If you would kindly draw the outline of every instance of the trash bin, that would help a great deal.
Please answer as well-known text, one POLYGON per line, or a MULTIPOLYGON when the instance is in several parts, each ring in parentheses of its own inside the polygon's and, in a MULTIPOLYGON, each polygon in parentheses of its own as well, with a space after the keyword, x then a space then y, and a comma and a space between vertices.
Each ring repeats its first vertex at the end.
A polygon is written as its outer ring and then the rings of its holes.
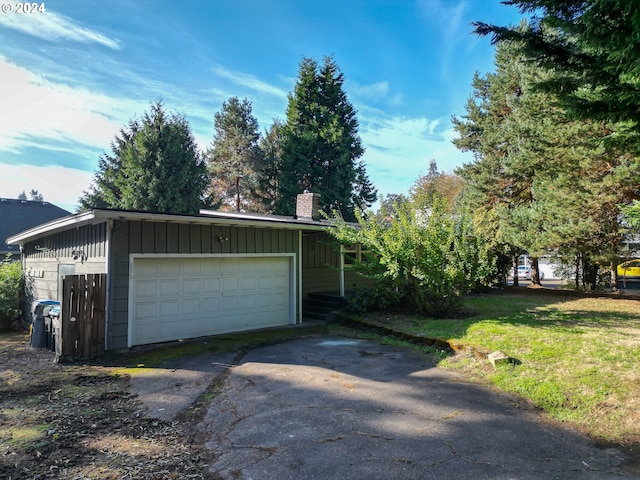
POLYGON ((52 346, 51 329, 51 321, 48 317, 49 311, 52 307, 59 306, 61 302, 53 300, 39 300, 32 303, 32 319, 31 342, 31 347, 42 348, 49 348, 52 346))

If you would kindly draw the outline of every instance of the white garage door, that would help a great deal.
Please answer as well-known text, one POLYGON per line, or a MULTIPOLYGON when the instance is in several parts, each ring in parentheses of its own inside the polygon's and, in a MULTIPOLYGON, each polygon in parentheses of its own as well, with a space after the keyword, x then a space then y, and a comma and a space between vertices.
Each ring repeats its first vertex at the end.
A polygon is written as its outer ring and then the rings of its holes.
POLYGON ((130 346, 290 324, 292 319, 290 257, 255 257, 201 258, 135 258, 133 264, 133 277, 131 281, 131 317, 129 331, 130 346))

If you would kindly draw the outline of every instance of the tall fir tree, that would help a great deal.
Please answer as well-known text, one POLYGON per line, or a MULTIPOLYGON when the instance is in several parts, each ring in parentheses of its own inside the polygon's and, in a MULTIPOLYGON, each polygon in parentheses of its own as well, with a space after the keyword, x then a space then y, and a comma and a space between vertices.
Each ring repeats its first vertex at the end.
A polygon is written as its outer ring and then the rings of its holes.
POLYGON ((195 214, 208 203, 206 193, 208 182, 206 167, 202 160, 188 122, 183 115, 165 112, 162 103, 158 101, 139 119, 133 119, 115 138, 111 145, 112 153, 102 155, 91 186, 80 199, 80 209, 96 208, 111 208, 170 213, 195 214))
POLYGON ((567 115, 550 94, 537 90, 536 85, 547 73, 525 60, 519 42, 505 42, 498 43, 496 54, 496 73, 474 79, 475 92, 467 107, 467 116, 462 120, 454 118, 454 124, 461 137, 454 142, 460 148, 475 152, 476 160, 460 169, 459 173, 467 182, 466 199, 486 215, 483 224, 492 230, 491 237, 502 243, 504 251, 517 254, 525 251, 535 257, 552 253, 559 255, 592 260, 614 259, 619 250, 621 237, 618 230, 616 201, 624 197, 624 189, 616 188, 614 172, 622 157, 598 146, 611 127, 599 122, 579 121, 567 115))
POLYGON ((246 99, 241 101, 236 97, 232 97, 223 103, 221 111, 214 114, 214 135, 213 144, 206 154, 208 166, 211 177, 212 195, 223 204, 222 208, 238 212, 243 211, 259 212, 263 210, 260 192, 260 178, 262 166, 262 157, 259 145, 260 138, 258 122, 252 113, 252 104, 246 99))
POLYGON ((277 199, 275 206, 276 213, 290 215, 294 213, 296 195, 306 190, 321 193, 321 208, 326 212, 339 211, 347 220, 355 219, 354 211, 358 208, 366 208, 376 200, 376 190, 367 177, 364 164, 357 161, 365 151, 358 133, 358 123, 355 110, 347 98, 343 88, 344 77, 332 57, 326 57, 321 67, 313 59, 305 58, 301 62, 296 86, 289 97, 282 149, 282 156, 277 199))
POLYGON ((554 93, 567 109, 569 113, 582 118, 614 122, 631 122, 637 132, 640 127, 640 40, 640 19, 637 2, 625 0, 509 0, 503 3, 517 7, 524 14, 531 15, 527 29, 491 25, 480 22, 475 23, 476 33, 483 35, 492 35, 495 42, 516 40, 529 61, 534 61, 548 71, 548 75, 539 82, 538 86, 554 93))
POLYGON ((281 121, 276 119, 265 133, 261 136, 259 144, 262 156, 262 168, 259 180, 259 188, 260 200, 264 213, 273 213, 278 202, 279 184, 281 175, 282 163, 282 148, 284 140, 284 125, 281 121))

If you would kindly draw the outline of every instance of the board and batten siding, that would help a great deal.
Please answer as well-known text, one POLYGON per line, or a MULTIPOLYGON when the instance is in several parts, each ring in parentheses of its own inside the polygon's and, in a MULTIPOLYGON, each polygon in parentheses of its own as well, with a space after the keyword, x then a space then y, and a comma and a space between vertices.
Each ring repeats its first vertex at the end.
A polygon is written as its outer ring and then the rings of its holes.
POLYGON ((110 304, 110 322, 107 341, 108 349, 125 349, 128 345, 129 271, 131 254, 255 254, 292 253, 298 255, 299 231, 261 228, 144 221, 124 221, 113 225, 111 246, 112 256, 111 274, 112 278, 110 304))
POLYGON ((302 271, 303 279, 303 297, 306 297, 309 293, 326 292, 338 292, 340 283, 339 258, 339 243, 329 235, 323 232, 303 233, 302 247, 303 255, 302 271))
POLYGON ((26 243, 23 247, 23 265, 26 281, 27 302, 30 307, 32 301, 37 300, 49 299, 61 301, 61 280, 64 275, 106 273, 107 231, 106 222, 94 225, 86 225, 44 237, 34 241, 26 243), (80 251, 84 255, 77 255, 80 251))
MULTIPOLYGON (((307 297, 311 293, 338 293, 340 288, 340 266, 339 256, 341 256, 339 242, 325 232, 303 233, 303 297, 307 297)), ((344 272, 345 291, 351 291, 354 285, 371 287, 375 286, 375 281, 364 277, 352 269, 346 268, 344 272)))

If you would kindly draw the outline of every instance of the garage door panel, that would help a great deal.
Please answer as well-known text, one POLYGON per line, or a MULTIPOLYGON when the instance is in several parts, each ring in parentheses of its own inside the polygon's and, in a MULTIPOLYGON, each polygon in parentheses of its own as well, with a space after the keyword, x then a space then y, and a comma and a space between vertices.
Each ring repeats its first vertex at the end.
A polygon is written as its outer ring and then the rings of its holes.
POLYGON ((257 289, 262 290, 268 290, 270 291, 273 287, 273 279, 270 275, 268 276, 259 276, 257 279, 257 289))
POLYGON ((203 297, 202 302, 204 312, 208 312, 211 314, 215 314, 220 311, 220 297, 203 297))
POLYGON ((155 297, 157 294, 157 288, 158 288, 156 280, 136 280, 136 289, 138 298, 145 297, 155 297))
POLYGON ((178 299, 172 300, 164 300, 157 302, 158 308, 157 312, 159 316, 176 315, 180 312, 179 303, 180 303, 178 299))
POLYGON ((203 278, 203 294, 209 295, 213 293, 219 293, 220 289, 221 283, 219 278, 203 278))
MULTIPOLYGON (((180 273, 180 259, 163 259, 161 262, 157 259, 143 259, 143 262, 155 262, 157 265, 157 276, 162 277, 179 277, 180 273)), ((137 274, 137 265, 136 267, 136 276, 137 274)))
POLYGON ((239 283, 240 279, 237 277, 231 277, 229 278, 223 278, 223 295, 228 293, 235 294, 239 289, 239 283))
POLYGON ((242 259, 238 265, 238 275, 252 275, 256 273, 257 265, 255 265, 261 261, 261 259, 256 259, 255 261, 251 261, 251 259, 242 259))
POLYGON ((272 278, 272 288, 278 290, 287 289, 289 285, 289 277, 286 275, 274 275, 272 278))
POLYGON ((290 257, 239 257, 217 258, 174 258, 134 259, 133 301, 131 335, 131 345, 151 343, 275 326, 288 324, 291 314, 291 300, 290 257))
POLYGON ((182 315, 189 315, 195 313, 200 313, 200 301, 199 297, 194 299, 186 299, 182 301, 182 315))
POLYGON ((271 273, 275 275, 279 275, 288 276, 290 268, 288 263, 278 262, 273 262, 272 260, 271 265, 272 269, 271 273))
POLYGON ((187 295, 194 294, 200 294, 201 286, 201 278, 189 278, 183 280, 182 285, 182 293, 187 295))
POLYGON ((155 301, 153 302, 137 302, 135 310, 136 318, 138 319, 138 323, 151 323, 156 321, 157 313, 157 305, 155 301))
POLYGON ((242 303, 242 311, 248 313, 256 310, 255 309, 257 304, 257 300, 255 295, 248 295, 240 297, 240 299, 242 303))
POLYGON ((208 277, 218 277, 222 276, 221 260, 216 258, 214 259, 209 259, 201 265, 201 272, 203 276, 208 277))
POLYGON ((202 259, 192 258, 190 259, 184 259, 180 260, 180 271, 183 277, 192 276, 201 276, 201 269, 202 259))
POLYGON ((222 275, 226 277, 227 276, 237 276, 239 273, 239 259, 229 259, 222 262, 221 265, 222 275))
POLYGON ((136 265, 136 276, 139 278, 155 278, 158 276, 157 267, 157 263, 153 261, 143 261, 136 265))
POLYGON ((225 294, 221 299, 221 310, 224 312, 228 312, 232 310, 237 311, 239 307, 239 295, 233 295, 225 294))
POLYGON ((252 291, 256 289, 257 279, 256 277, 242 277, 240 280, 240 288, 243 292, 247 292, 248 290, 252 291))
POLYGON ((178 279, 161 279, 157 282, 159 282, 159 292, 160 296, 170 296, 179 294, 180 288, 180 283, 178 279))

